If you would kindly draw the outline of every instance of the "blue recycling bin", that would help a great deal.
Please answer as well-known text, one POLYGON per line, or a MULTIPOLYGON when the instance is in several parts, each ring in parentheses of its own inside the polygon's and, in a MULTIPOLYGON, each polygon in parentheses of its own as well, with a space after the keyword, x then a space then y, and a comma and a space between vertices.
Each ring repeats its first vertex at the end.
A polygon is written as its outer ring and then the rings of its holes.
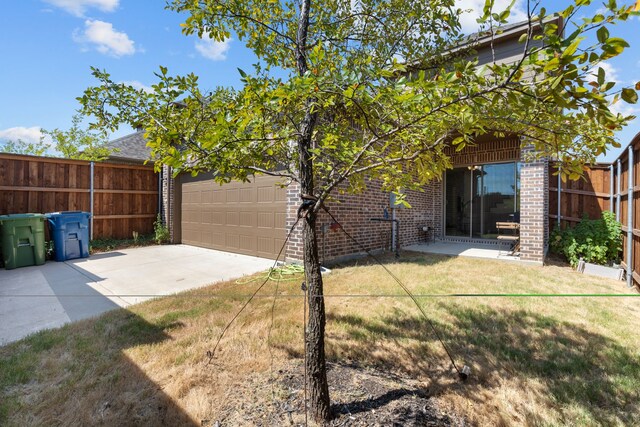
POLYGON ((90 213, 79 211, 65 211, 45 214, 48 220, 50 235, 54 244, 54 259, 59 262, 79 258, 85 258, 89 257, 89 223, 90 213))

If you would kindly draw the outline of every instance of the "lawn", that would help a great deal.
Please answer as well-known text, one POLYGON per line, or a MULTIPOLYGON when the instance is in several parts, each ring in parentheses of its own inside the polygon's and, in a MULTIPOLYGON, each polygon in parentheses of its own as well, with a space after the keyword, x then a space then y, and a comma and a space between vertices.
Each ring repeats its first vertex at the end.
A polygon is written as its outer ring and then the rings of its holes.
MULTIPOLYGON (((335 268, 325 279, 327 314, 327 351, 333 384, 344 383, 350 367, 396 381, 412 381, 416 396, 427 396, 455 425, 463 420, 470 425, 640 425, 640 298, 465 296, 419 297, 419 301, 440 332, 458 364, 468 364, 473 372, 466 382, 459 382, 443 349, 409 298, 397 297, 403 292, 381 267, 364 260, 335 268)), ((283 413, 297 425, 305 419, 300 407, 285 409, 292 396, 301 391, 303 342, 303 303, 299 280, 270 282, 230 329, 211 364, 207 355, 219 333, 260 282, 259 274, 254 281, 231 282, 148 302, 35 335, 0 349, 0 425, 186 425, 289 424, 283 413), (270 298, 277 285, 280 299, 270 298)), ((583 276, 564 266, 531 267, 505 262, 404 253, 400 260, 385 259, 389 268, 416 294, 483 293, 554 294, 626 293, 625 283, 583 276)), ((360 398, 356 392, 334 391, 329 384, 337 412, 360 398)), ((368 399, 384 406, 402 395, 402 388, 387 392, 372 390, 368 399)))

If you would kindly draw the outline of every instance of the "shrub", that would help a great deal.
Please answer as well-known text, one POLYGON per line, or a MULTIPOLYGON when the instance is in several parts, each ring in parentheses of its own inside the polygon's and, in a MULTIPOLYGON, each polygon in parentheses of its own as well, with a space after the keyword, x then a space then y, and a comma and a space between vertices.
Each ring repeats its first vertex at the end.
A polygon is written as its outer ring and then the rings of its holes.
POLYGON ((154 223, 155 239, 158 244, 161 244, 169 241, 170 237, 169 229, 163 222, 160 214, 159 213, 156 220, 154 223))
POLYGON ((553 231, 550 244, 553 252, 564 255, 574 268, 581 257, 587 262, 604 265, 619 261, 619 254, 622 248, 621 224, 615 220, 615 215, 609 211, 604 211, 600 219, 590 220, 586 214, 580 222, 573 228, 568 227, 563 230, 557 228, 553 231))

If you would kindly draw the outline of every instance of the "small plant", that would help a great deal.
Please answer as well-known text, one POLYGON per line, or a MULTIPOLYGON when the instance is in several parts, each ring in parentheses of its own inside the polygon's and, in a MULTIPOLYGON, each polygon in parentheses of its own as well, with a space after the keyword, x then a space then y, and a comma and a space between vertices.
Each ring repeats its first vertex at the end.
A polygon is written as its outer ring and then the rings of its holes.
POLYGON ((90 241, 90 253, 106 252, 125 248, 145 246, 155 243, 155 234, 150 234, 146 235, 138 233, 137 241, 132 238, 125 239, 107 238, 98 238, 90 241))
POLYGON ((169 230, 162 219, 159 213, 156 220, 154 224, 155 239, 158 244, 161 244, 169 241, 170 237, 169 230))
POLYGON ((45 242, 45 258, 48 260, 52 260, 54 256, 54 244, 53 240, 49 240, 45 242))
POLYGON ((575 227, 562 230, 557 228, 552 232, 550 245, 553 252, 564 255, 572 266, 576 267, 581 257, 587 262, 604 265, 619 261, 619 254, 622 248, 621 224, 615 220, 615 215, 609 211, 604 211, 601 219, 590 220, 586 215, 575 227))
POLYGON ((136 231, 134 231, 132 232, 134 244, 137 245, 138 245, 139 241, 139 237, 140 237, 138 232, 136 231))

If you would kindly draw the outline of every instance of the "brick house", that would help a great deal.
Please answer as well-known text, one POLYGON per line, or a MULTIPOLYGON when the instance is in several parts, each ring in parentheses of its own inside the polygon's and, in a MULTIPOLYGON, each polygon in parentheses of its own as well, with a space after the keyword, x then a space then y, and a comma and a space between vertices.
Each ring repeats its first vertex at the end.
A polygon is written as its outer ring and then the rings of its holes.
MULTIPOLYGON (((394 208, 390 202, 390 194, 381 191, 378 183, 371 181, 364 192, 357 194, 336 194, 328 207, 349 233, 370 250, 390 249, 395 243, 402 247, 432 240, 487 244, 498 243, 496 222, 511 221, 520 223, 520 260, 543 264, 549 238, 548 209, 549 180, 547 160, 528 160, 526 154, 531 150, 517 135, 501 138, 486 137, 458 152, 452 149, 448 152, 454 166, 439 179, 430 183, 421 192, 413 191, 406 193, 411 208, 394 208), (397 229, 394 233, 390 222, 381 219, 397 218, 397 229)), ((285 239, 286 232, 295 221, 299 202, 299 191, 295 184, 283 189, 276 184, 282 179, 259 175, 250 183, 233 182, 221 186, 213 182, 211 173, 195 177, 185 174, 172 178, 169 168, 164 167, 161 178, 163 198, 162 214, 170 229, 173 242, 271 258, 276 257, 285 239)), ((488 38, 479 40, 477 54, 481 65, 495 59, 499 62, 512 62, 523 52, 518 37, 528 29, 526 22, 508 26, 495 38, 492 54, 488 38)), ((339 231, 327 215, 323 212, 318 219, 319 250, 321 259, 328 260, 357 254, 362 251, 339 231)), ((300 260, 302 256, 301 228, 293 232, 284 254, 287 261, 300 260)), ((131 150, 125 145, 145 143, 138 133, 117 141, 121 153, 143 152, 139 149, 131 150)), ((555 18, 560 29, 561 18, 555 18)))

